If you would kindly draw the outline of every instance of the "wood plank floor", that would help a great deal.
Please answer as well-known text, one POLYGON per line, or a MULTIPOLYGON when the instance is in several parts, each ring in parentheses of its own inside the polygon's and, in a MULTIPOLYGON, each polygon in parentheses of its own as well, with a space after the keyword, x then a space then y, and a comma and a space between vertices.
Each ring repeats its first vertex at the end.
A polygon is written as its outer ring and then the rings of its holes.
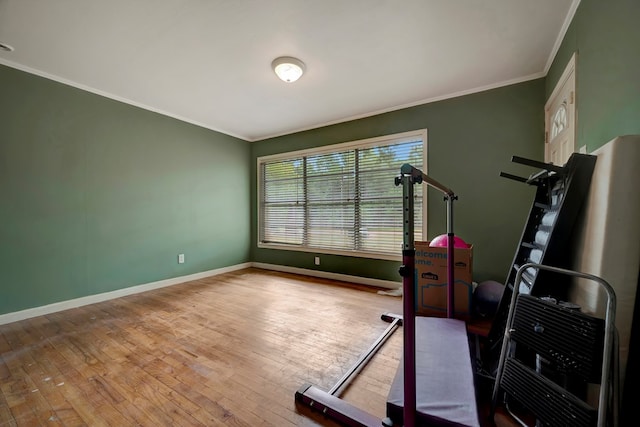
MULTIPOLYGON (((325 280, 255 269, 239 271, 0 326, 0 426, 82 426, 335 426, 320 415, 294 405, 294 392, 307 381, 324 389, 330 388, 389 324, 379 319, 383 312, 401 313, 401 298, 377 295, 375 289, 325 280)), ((388 389, 397 368, 402 346, 402 331, 398 330, 343 395, 344 399, 383 418, 388 389)))

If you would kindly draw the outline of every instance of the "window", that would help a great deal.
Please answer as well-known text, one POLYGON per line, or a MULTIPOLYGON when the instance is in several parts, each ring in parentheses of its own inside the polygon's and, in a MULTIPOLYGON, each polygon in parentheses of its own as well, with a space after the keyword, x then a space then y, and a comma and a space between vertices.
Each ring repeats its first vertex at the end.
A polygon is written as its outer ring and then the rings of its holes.
MULTIPOLYGON (((398 259, 402 248, 402 186, 395 186, 394 179, 398 175, 402 164, 409 163, 422 170, 424 164, 424 147, 426 140, 426 131, 418 131, 279 155, 258 158, 259 202, 259 247, 341 254, 387 259, 398 259)), ((424 189, 415 188, 415 220, 416 240, 421 240, 423 196, 424 189)))

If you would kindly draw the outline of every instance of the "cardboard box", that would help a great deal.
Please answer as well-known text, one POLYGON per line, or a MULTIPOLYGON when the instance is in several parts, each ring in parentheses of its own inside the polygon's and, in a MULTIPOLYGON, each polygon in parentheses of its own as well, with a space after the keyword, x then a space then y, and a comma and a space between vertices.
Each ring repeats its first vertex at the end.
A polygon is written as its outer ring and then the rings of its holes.
MULTIPOLYGON (((422 242, 416 241, 415 246, 416 250, 415 265, 416 301, 416 315, 446 317, 447 313, 447 282, 448 278, 447 263, 447 247, 430 247, 428 242, 422 242)), ((471 306, 473 290, 472 272, 473 268, 473 245, 469 248, 454 248, 454 317, 468 320, 471 316, 471 306)))

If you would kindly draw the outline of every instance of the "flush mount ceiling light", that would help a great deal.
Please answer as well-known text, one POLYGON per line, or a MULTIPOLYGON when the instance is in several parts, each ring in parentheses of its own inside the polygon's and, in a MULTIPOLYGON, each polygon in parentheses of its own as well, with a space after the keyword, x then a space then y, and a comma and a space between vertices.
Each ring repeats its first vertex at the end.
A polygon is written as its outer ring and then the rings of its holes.
POLYGON ((276 58, 272 63, 272 67, 277 76, 282 80, 289 83, 294 82, 301 77, 305 70, 305 66, 303 62, 296 58, 290 57, 285 57, 276 58))

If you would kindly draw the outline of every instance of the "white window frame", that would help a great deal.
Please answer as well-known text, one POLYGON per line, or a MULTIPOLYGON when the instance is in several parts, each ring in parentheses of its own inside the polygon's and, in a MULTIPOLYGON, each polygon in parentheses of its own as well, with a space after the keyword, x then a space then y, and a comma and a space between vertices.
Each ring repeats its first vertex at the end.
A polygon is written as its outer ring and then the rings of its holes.
MULTIPOLYGON (((358 148, 363 149, 383 145, 405 142, 418 139, 422 140, 423 147, 422 156, 423 172, 427 174, 427 128, 419 130, 336 144, 329 145, 310 149, 300 150, 258 157, 256 173, 257 185, 257 247, 260 248, 337 255, 398 261, 402 259, 402 246, 398 247, 397 255, 382 253, 316 248, 261 242, 262 212, 261 213, 262 198, 261 167, 263 163, 287 159, 299 156, 307 156, 323 154, 358 148)), ((427 230, 427 196, 426 185, 421 185, 413 191, 422 191, 423 208, 422 213, 422 230, 415 230, 422 232, 423 240, 427 230)), ((398 187, 399 196, 402 197, 402 188, 398 187)), ((400 171, 400 165, 398 165, 398 176, 400 171)))

